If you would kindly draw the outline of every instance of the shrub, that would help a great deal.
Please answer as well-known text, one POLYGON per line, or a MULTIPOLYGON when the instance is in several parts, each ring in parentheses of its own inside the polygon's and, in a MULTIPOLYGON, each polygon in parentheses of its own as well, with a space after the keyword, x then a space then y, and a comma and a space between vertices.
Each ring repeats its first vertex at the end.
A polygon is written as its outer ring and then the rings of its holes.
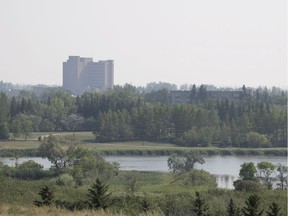
POLYGON ((35 169, 39 170, 43 169, 43 165, 39 164, 32 160, 31 160, 24 162, 17 167, 20 169, 35 169))
POLYGON ((63 174, 59 176, 56 180, 56 185, 61 186, 70 186, 72 185, 74 180, 72 176, 68 174, 63 174))
POLYGON ((36 180, 41 179, 46 177, 51 176, 51 172, 43 170, 43 166, 40 164, 39 164, 32 160, 30 160, 21 164, 15 168, 10 168, 11 172, 11 177, 24 180, 36 180))
POLYGON ((55 204, 57 208, 62 208, 72 211, 79 210, 77 211, 83 210, 88 208, 88 203, 84 201, 80 201, 70 202, 61 200, 57 200, 56 199, 55 204))
POLYGON ((189 182, 194 186, 205 186, 215 188, 217 187, 216 179, 208 172, 201 169, 202 170, 194 170, 190 172, 188 176, 189 178, 189 182))
POLYGON ((196 170, 196 169, 189 172, 176 175, 176 178, 175 183, 179 184, 195 186, 204 186, 210 188, 216 188, 217 186, 216 180, 215 177, 208 172, 203 170, 196 170))
POLYGON ((259 182, 255 180, 237 180, 233 182, 233 187, 234 185, 235 190, 240 191, 252 192, 256 192, 262 190, 263 188, 260 182, 259 182))
POLYGON ((270 144, 268 139, 266 135, 263 135, 256 132, 249 132, 248 134, 247 132, 246 138, 247 146, 250 147, 258 148, 259 147, 269 147, 270 144))
POLYGON ((127 172, 125 175, 125 181, 124 183, 126 192, 130 194, 135 194, 139 189, 139 172, 135 171, 130 171, 132 172, 127 172))
POLYGON ((40 192, 38 193, 41 197, 41 201, 37 200, 34 201, 34 205, 39 206, 37 207, 46 206, 51 206, 52 202, 53 197, 54 199, 54 194, 49 187, 45 185, 46 186, 41 187, 40 192))

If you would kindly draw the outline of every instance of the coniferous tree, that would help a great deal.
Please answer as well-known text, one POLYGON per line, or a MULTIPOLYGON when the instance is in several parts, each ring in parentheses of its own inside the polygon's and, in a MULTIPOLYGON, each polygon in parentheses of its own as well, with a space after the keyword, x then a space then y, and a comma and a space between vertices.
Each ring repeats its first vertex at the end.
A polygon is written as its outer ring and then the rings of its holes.
POLYGON ((95 182, 95 184, 94 182, 89 190, 88 188, 88 202, 91 208, 96 209, 98 209, 103 208, 104 210, 109 206, 109 202, 111 194, 112 193, 108 193, 108 185, 106 185, 101 181, 97 178, 95 182))
POLYGON ((9 110, 8 98, 7 98, 6 94, 1 92, 0 97, 0 140, 4 140, 9 138, 9 130, 8 126, 9 110))
POLYGON ((231 197, 227 210, 227 216, 240 216, 241 214, 240 209, 236 207, 236 206, 232 198, 231 197))
POLYGON ((200 193, 198 192, 196 192, 196 200, 194 202, 193 211, 195 212, 196 216, 208 216, 210 215, 208 211, 209 211, 209 208, 207 204, 205 199, 201 198, 200 193))
POLYGON ((3 123, 8 121, 9 115, 9 108, 8 99, 6 95, 6 94, 1 92, 0 97, 0 123, 3 123))
POLYGON ((18 114, 19 112, 19 106, 15 96, 13 96, 10 104, 10 117, 12 118, 18 114))
POLYGON ((256 194, 252 194, 254 195, 249 196, 248 200, 245 201, 246 207, 245 206, 242 210, 243 215, 244 213, 244 216, 261 216, 263 214, 264 210, 265 209, 260 209, 260 197, 256 194))
POLYGON ((196 86, 197 85, 193 84, 190 95, 190 101, 191 103, 195 103, 197 95, 197 91, 196 86))
POLYGON ((0 140, 5 140, 9 139, 9 129, 6 122, 0 122, 0 140))
POLYGON ((273 202, 269 207, 269 210, 265 213, 267 213, 267 216, 281 216, 284 214, 280 213, 280 211, 281 209, 277 203, 273 202))
POLYGON ((45 185, 46 186, 41 187, 40 192, 38 193, 41 197, 41 201, 37 200, 34 201, 34 205, 39 206, 37 207, 46 206, 51 206, 53 198, 54 198, 54 194, 53 191, 51 191, 49 187, 45 185))

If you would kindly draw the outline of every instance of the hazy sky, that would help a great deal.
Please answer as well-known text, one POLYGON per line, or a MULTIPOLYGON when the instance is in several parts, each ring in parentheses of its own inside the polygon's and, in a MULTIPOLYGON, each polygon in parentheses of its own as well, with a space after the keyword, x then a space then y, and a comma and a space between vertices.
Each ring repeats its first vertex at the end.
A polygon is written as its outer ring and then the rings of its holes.
POLYGON ((214 84, 218 86, 260 86, 272 86, 287 87, 287 4, 285 0, 140 0, 13 0, 0 0, 0 80, 7 82, 26 84, 53 84, 62 85, 62 62, 67 60, 69 55, 78 55, 84 57, 93 57, 94 61, 110 59, 114 59, 114 82, 121 85, 126 83, 143 86, 150 82, 166 82, 179 84, 214 84))

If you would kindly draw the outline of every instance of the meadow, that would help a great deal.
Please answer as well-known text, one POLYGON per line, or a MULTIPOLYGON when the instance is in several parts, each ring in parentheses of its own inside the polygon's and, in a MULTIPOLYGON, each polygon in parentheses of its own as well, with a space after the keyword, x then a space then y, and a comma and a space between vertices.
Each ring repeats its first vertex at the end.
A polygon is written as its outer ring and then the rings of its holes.
MULTIPOLYGON (((128 193, 124 186, 125 176, 128 173, 122 172, 117 176, 106 182, 109 186, 109 192, 112 192, 111 201, 112 205, 106 211, 85 209, 81 210, 74 210, 62 208, 57 208, 55 204, 50 207, 37 207, 33 205, 33 201, 39 199, 38 191, 42 185, 48 185, 54 192, 54 200, 64 200, 69 203, 77 202, 87 199, 87 191, 91 182, 77 188, 70 183, 60 186, 55 183, 56 179, 45 179, 34 181, 27 181, 11 179, 1 179, 0 194, 0 215, 28 215, 32 216, 41 215, 73 215, 77 216, 88 215, 153 215, 179 215, 178 213, 182 211, 184 215, 188 215, 184 213, 191 212, 191 208, 195 199, 195 192, 198 190, 205 199, 209 206, 211 214, 216 216, 226 215, 226 210, 230 199, 232 198, 239 208, 245 206, 245 201, 253 192, 243 192, 200 186, 186 185, 176 181, 172 175, 160 173, 137 173, 138 189, 135 193, 128 193), (148 203, 149 209, 143 212, 143 202, 148 203)), ((282 212, 287 212, 287 197, 286 191, 274 190, 263 190, 256 193, 261 197, 261 208, 268 210, 268 206, 273 202, 277 202, 280 207, 282 212)))
MULTIPOLYGON (((156 155, 167 156, 174 154, 182 155, 188 151, 200 151, 204 155, 208 156, 221 155, 260 155, 283 156, 287 156, 287 148, 241 148, 229 147, 221 148, 212 146, 210 147, 184 147, 168 143, 141 141, 102 143, 95 143, 95 136, 90 132, 61 132, 59 133, 50 133, 52 134, 58 136, 74 136, 81 146, 92 151, 98 151, 105 155, 156 155)), ((30 135, 28 141, 21 137, 15 140, 1 141, 0 144, 0 157, 14 157, 16 154, 18 157, 31 156, 39 156, 37 149, 41 142, 37 138, 47 136, 49 133, 34 132, 30 135)))
MULTIPOLYGON (((232 198, 238 207, 241 208, 245 206, 245 202, 250 195, 254 193, 261 197, 261 207, 266 211, 272 202, 276 202, 280 207, 282 212, 287 213, 287 192, 278 189, 270 190, 264 189, 253 191, 238 191, 217 188, 216 183, 209 173, 204 173, 200 175, 181 174, 150 172, 128 171, 118 171, 112 175, 103 175, 103 171, 92 173, 87 172, 80 186, 76 184, 77 175, 75 175, 76 169, 68 170, 62 173, 54 174, 48 174, 40 179, 35 179, 25 180, 13 175, 13 171, 2 167, 0 178, 0 215, 73 215, 77 216, 92 215, 109 215, 113 216, 122 215, 190 215, 193 210, 193 205, 196 199, 195 192, 200 192, 209 207, 210 214, 217 216, 226 215, 229 200, 232 198), (101 175, 106 185, 107 184, 111 193, 110 207, 106 210, 80 209, 87 198, 87 193, 92 184, 95 180, 95 176, 101 175), (43 185, 47 186, 53 191, 54 195, 53 204, 49 207, 36 207, 32 202, 39 199, 39 191, 43 185), (62 203, 60 206, 56 203, 62 203)), ((213 147, 197 148, 181 147, 166 143, 148 142, 137 141, 131 142, 107 143, 95 143, 94 136, 91 132, 82 132, 66 133, 52 133, 56 136, 74 136, 82 148, 92 150, 88 152, 99 152, 105 155, 169 155, 176 153, 180 155, 190 150, 197 151, 204 155, 287 155, 287 150, 283 148, 255 149, 221 148, 213 147)), ((21 139, 0 142, 0 155, 8 157, 31 156, 38 156, 38 148, 41 143, 37 138, 48 135, 45 133, 32 133, 28 140, 21 139)))

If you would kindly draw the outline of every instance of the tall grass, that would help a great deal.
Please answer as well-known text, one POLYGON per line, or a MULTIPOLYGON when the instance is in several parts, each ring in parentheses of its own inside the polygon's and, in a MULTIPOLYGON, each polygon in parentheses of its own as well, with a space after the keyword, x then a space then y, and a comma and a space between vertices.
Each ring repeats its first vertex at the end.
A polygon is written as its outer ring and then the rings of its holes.
MULTIPOLYGON (((146 149, 141 149, 133 147, 135 146, 130 146, 130 148, 124 147, 123 149, 121 145, 116 147, 108 148, 111 146, 103 147, 104 144, 102 144, 102 148, 99 148, 96 143, 94 147, 89 146, 89 150, 102 153, 103 155, 126 156, 168 156, 174 154, 180 155, 184 155, 188 151, 200 151, 200 153, 206 156, 218 156, 216 155, 225 156, 287 156, 287 149, 282 148, 276 149, 234 149, 232 148, 228 149, 206 148, 184 148, 180 147, 170 148, 163 148, 159 147, 159 149, 151 148, 147 147, 146 149)), ((16 149, 11 146, 11 149, 0 149, 0 157, 39 157, 40 154, 37 148, 30 148, 32 149, 26 148, 22 149, 16 148, 16 149)), ((84 148, 88 148, 84 145, 83 146, 84 148)))
MULTIPOLYGON (((6 204, 4 205, 0 205, 0 215, 3 216, 19 215, 24 216, 61 216, 96 216, 94 215, 101 216, 125 216, 125 214, 121 213, 116 213, 108 211, 98 210, 89 210, 75 211, 71 211, 54 207, 42 207, 40 208, 32 206, 22 206, 16 205, 18 206, 6 204)), ((153 213, 138 214, 141 216, 141 215, 150 216, 160 216, 160 214, 154 213, 153 213)))
MULTIPOLYGON (((33 205, 33 201, 41 198, 38 194, 40 187, 47 184, 55 193, 55 200, 61 200, 69 202, 74 202, 87 200, 87 190, 90 186, 89 182, 83 186, 76 188, 72 185, 68 186, 59 186, 55 185, 55 179, 46 179, 35 181, 23 181, 6 178, 0 178, 0 215, 71 215, 80 216, 89 215, 109 215, 113 216, 124 215, 167 215, 178 215, 179 211, 189 212, 195 198, 195 191, 199 191, 209 204, 213 216, 225 215, 230 198, 233 198, 234 202, 241 208, 245 205, 245 201, 251 193, 220 189, 211 187, 187 185, 175 180, 172 174, 164 173, 138 172, 139 190, 135 194, 131 195, 125 192, 125 174, 130 174, 127 172, 120 172, 119 176, 107 182, 109 186, 109 190, 112 194, 113 205, 109 207, 107 212, 101 211, 94 211, 85 209, 80 211, 70 211, 63 209, 57 209, 54 204, 51 208, 45 207, 37 208, 33 205), (148 212, 144 213, 142 207, 144 201, 149 204, 148 212)), ((268 206, 273 202, 277 202, 286 216, 287 212, 287 195, 286 191, 274 190, 265 190, 257 192, 261 198, 262 208, 268 211, 268 206)))

